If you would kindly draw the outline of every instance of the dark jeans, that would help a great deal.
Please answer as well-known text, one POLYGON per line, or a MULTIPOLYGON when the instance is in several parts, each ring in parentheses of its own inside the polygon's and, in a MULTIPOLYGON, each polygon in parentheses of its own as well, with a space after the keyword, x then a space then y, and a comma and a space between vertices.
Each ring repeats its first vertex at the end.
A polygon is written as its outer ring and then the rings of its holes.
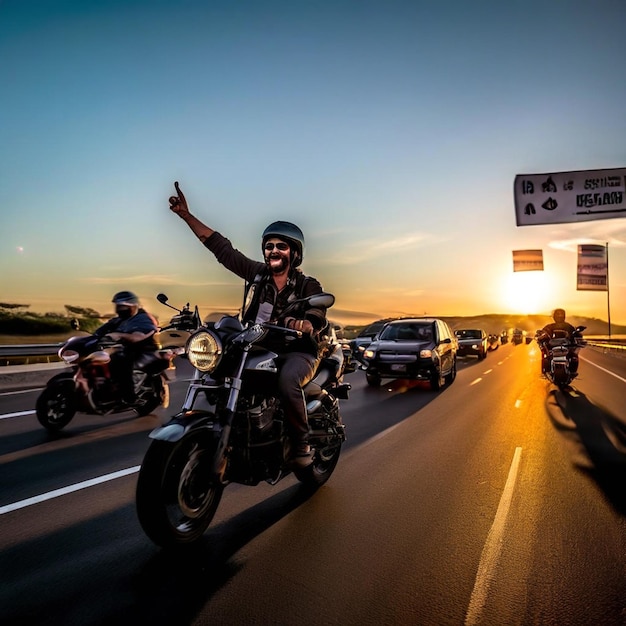
POLYGON ((153 351, 145 352, 132 352, 129 350, 122 350, 111 355, 110 370, 112 379, 118 386, 122 399, 131 404, 136 398, 134 387, 133 372, 134 368, 146 369, 149 364, 159 359, 153 351))
POLYGON ((112 380, 118 386, 122 399, 128 402, 132 402, 134 398, 133 369, 133 359, 126 355, 124 351, 121 351, 111 354, 110 371, 112 380))
POLYGON ((305 443, 308 439, 308 425, 305 401, 302 389, 314 376, 318 363, 318 359, 310 354, 298 352, 294 352, 281 355, 279 366, 278 388, 282 400, 290 438, 294 441, 305 443))

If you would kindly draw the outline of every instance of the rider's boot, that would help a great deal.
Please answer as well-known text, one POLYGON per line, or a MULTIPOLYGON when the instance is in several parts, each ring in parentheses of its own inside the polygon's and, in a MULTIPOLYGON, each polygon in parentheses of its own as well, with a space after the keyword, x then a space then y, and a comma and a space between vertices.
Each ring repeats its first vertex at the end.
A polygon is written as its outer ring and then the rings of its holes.
POLYGON ((292 441, 290 455, 288 461, 288 465, 293 469, 304 469, 313 463, 314 451, 309 444, 307 440, 300 440, 298 441, 292 441))

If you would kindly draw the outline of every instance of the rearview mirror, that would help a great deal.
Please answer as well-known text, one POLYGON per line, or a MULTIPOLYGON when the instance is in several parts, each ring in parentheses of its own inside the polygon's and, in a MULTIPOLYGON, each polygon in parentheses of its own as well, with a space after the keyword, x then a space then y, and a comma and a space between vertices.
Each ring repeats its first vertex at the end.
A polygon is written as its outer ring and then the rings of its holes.
POLYGON ((332 307, 335 301, 334 295, 327 293, 322 293, 311 296, 307 300, 308 304, 312 307, 317 307, 328 308, 332 307))

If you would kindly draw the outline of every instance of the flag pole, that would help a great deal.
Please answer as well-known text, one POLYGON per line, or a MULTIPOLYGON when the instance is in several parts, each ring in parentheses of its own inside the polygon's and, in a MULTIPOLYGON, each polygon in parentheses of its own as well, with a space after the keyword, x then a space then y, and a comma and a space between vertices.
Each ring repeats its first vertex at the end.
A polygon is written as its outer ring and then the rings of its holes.
POLYGON ((606 270, 607 297, 607 303, 608 325, 608 334, 609 342, 611 339, 611 318, 610 313, 609 280, 609 263, 608 248, 609 244, 606 241, 606 261, 607 265, 606 270))

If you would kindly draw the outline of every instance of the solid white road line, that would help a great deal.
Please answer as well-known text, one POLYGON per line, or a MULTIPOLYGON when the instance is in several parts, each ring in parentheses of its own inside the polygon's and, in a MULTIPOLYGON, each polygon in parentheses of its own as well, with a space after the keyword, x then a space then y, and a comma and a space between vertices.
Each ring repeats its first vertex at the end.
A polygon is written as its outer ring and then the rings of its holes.
POLYGON ((2 414, 0 415, 0 419, 7 419, 29 415, 31 415, 35 414, 35 410, 27 410, 29 411, 24 411, 12 413, 2 414))
POLYGON ((28 393, 37 392, 41 391, 44 388, 30 388, 32 389, 18 390, 6 392, 2 392, 1 391, 0 396, 4 396, 22 394, 28 393))
POLYGON ((140 466, 136 466, 98 477, 36 496, 20 501, 0 507, 0 515, 7 513, 74 492, 135 473, 139 471, 140 466))
POLYGON ((503 542, 506 521, 512 498, 521 457, 522 447, 516 447, 515 452, 508 476, 492 526, 488 534, 481 558, 465 621, 466 626, 480 623, 490 584, 494 577, 503 542))
POLYGON ((609 370, 602 367, 587 359, 583 357, 579 357, 579 359, 584 361, 603 371, 604 372, 609 374, 613 376, 623 382, 626 383, 626 379, 609 370))

